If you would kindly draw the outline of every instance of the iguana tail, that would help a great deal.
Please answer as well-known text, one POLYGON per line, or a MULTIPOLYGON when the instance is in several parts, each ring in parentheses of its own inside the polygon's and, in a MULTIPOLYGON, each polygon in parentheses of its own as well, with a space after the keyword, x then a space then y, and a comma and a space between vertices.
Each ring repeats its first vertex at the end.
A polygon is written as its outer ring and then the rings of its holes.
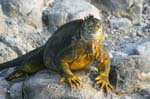
POLYGON ((20 65, 23 59, 23 56, 20 57, 15 59, 4 63, 0 64, 0 71, 7 68, 14 67, 20 65))
POLYGON ((19 57, 13 60, 0 64, 0 71, 7 68, 18 66, 20 66, 23 61, 29 57, 33 55, 35 55, 39 53, 40 51, 44 49, 44 46, 43 46, 41 47, 40 47, 31 51, 26 54, 19 57))

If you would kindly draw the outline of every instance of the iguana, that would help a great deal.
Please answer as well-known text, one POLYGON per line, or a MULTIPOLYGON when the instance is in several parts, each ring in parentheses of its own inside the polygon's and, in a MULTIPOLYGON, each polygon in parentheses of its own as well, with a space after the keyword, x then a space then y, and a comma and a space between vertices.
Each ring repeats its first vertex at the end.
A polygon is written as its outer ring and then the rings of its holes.
POLYGON ((65 82, 69 85, 71 89, 75 86, 76 86, 80 85, 81 79, 77 76, 73 74, 73 71, 80 70, 85 68, 92 64, 94 60, 98 60, 98 74, 96 78, 95 79, 97 84, 101 85, 101 88, 104 88, 107 94, 109 93, 109 89, 113 88, 108 79, 110 68, 110 60, 108 52, 105 50, 103 46, 104 34, 102 23, 99 19, 95 18, 91 15, 90 15, 84 19, 75 20, 65 24, 58 29, 49 39, 45 45, 26 54, 14 60, 1 64, 0 65, 0 70, 18 65, 21 65, 21 67, 17 66, 16 71, 6 77, 6 79, 11 80, 15 78, 28 75, 36 72, 44 68, 49 68, 47 69, 53 70, 57 72, 61 75, 61 82, 65 82))

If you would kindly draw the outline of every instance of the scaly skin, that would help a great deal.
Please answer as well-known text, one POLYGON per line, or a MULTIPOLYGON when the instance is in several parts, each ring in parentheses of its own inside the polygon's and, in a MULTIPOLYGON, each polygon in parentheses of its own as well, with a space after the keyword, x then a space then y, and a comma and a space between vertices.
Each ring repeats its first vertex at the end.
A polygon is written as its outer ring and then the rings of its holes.
MULTIPOLYGON (((103 45, 104 35, 102 23, 97 19, 92 16, 89 16, 83 20, 76 20, 68 23, 59 28, 49 39, 45 45, 32 53, 26 55, 25 60, 23 57, 23 62, 19 61, 15 62, 14 63, 13 65, 17 64, 17 65, 21 64, 21 67, 17 67, 16 71, 6 77, 9 80, 11 80, 18 77, 25 76, 28 74, 31 74, 37 72, 45 67, 51 70, 58 72, 61 76, 60 82, 65 82, 69 85, 71 89, 75 86, 79 87, 81 80, 79 77, 73 74, 73 71, 84 69, 88 67, 95 60, 99 61, 98 62, 98 74, 96 78, 95 79, 97 85, 98 83, 101 87, 101 89, 105 89, 105 90, 107 94, 109 93, 109 89, 113 89, 112 85, 109 82, 108 77, 110 69, 110 59, 108 54, 106 50, 104 50, 103 45)), ((3 64, 2 63, 0 66, 0 70, 5 68, 3 64)), ((8 67, 12 67, 5 64, 8 64, 6 63, 4 64, 8 67)))
MULTIPOLYGON (((21 61, 20 66, 15 67, 15 71, 9 74, 5 77, 5 79, 10 81, 10 80, 21 77, 27 77, 27 76, 37 72, 45 68, 43 61, 41 58, 42 56, 43 58, 43 55, 44 47, 40 47, 40 48, 37 49, 39 50, 34 50, 25 55, 19 58, 25 57, 22 59, 22 63, 21 61)), ((11 62, 11 64, 13 63, 15 66, 15 64, 16 63, 11 62)), ((10 62, 6 63, 4 64, 10 64, 8 63, 10 62)), ((10 65, 5 65, 8 66, 10 65)))
POLYGON ((88 67, 95 59, 99 62, 98 67, 98 71, 99 71, 97 76, 95 79, 97 84, 101 85, 101 89, 105 89, 105 90, 107 94, 109 93, 109 89, 113 88, 111 84, 109 82, 108 77, 110 69, 110 59, 108 53, 104 50, 103 45, 104 36, 102 24, 101 24, 100 20, 97 19, 90 16, 83 20, 77 20, 64 25, 56 31, 54 35, 50 38, 45 47, 44 56, 44 63, 47 68, 55 70, 59 72, 61 76, 62 76, 60 80, 62 83, 65 82, 69 85, 72 90, 73 86, 77 86, 78 87, 80 85, 81 79, 77 76, 73 74, 73 71, 80 70, 88 67))
POLYGON ((101 89, 103 89, 103 87, 108 95, 109 91, 109 88, 113 89, 112 85, 109 82, 108 77, 110 69, 110 60, 109 56, 107 52, 103 50, 103 46, 102 45, 98 43, 99 44, 92 42, 93 52, 94 53, 88 53, 86 48, 81 47, 76 50, 80 52, 80 53, 77 59, 73 58, 72 57, 72 56, 67 55, 67 56, 61 59, 61 63, 64 71, 64 77, 61 78, 61 82, 67 82, 71 88, 72 89, 74 84, 77 88, 80 84, 81 79, 73 74, 72 71, 77 70, 83 69, 90 65, 94 60, 95 58, 98 62, 98 74, 96 78, 95 77, 96 83, 97 84, 101 85, 101 89))

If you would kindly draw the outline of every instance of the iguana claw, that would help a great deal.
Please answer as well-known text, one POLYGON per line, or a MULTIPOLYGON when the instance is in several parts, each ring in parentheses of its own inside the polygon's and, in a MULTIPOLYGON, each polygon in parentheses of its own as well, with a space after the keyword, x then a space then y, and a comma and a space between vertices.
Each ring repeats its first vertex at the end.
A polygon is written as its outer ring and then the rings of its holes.
POLYGON ((79 77, 75 76, 70 76, 72 77, 61 77, 60 82, 62 83, 67 82, 71 90, 72 88, 73 90, 73 86, 77 86, 75 87, 79 88, 81 79, 79 77))
POLYGON ((14 71, 14 72, 10 74, 5 77, 6 80, 10 81, 15 78, 24 77, 28 77, 28 74, 22 71, 14 71))
POLYGON ((104 89, 106 91, 106 95, 110 94, 109 93, 109 89, 113 89, 113 86, 109 83, 108 78, 109 77, 102 76, 98 76, 94 79, 96 80, 96 84, 102 85, 101 86, 100 90, 101 89, 104 89))

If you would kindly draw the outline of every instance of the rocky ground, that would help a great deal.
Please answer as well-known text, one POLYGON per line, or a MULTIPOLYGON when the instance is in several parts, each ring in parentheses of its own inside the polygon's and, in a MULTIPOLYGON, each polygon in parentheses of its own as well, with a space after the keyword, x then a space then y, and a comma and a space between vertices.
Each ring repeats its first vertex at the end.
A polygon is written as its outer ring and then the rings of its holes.
POLYGON ((7 82, 3 78, 4 76, 13 71, 13 69, 4 70, 0 72, 0 99, 66 99, 130 99, 150 99, 150 0, 87 0, 31 0, 0 0, 0 63, 13 59, 27 52, 44 44, 47 40, 53 33, 58 28, 65 23, 73 20, 83 18, 89 14, 92 14, 96 17, 102 20, 105 28, 106 38, 104 44, 107 49, 110 53, 112 61, 111 66, 110 80, 114 85, 119 90, 125 93, 124 95, 118 96, 111 92, 109 96, 105 97, 103 92, 96 90, 97 86, 95 86, 92 79, 96 72, 95 67, 90 68, 89 73, 76 74, 81 76, 83 85, 82 83, 80 90, 69 91, 68 87, 58 83, 59 75, 54 73, 50 73, 46 70, 40 72, 30 77, 24 81, 7 82))

